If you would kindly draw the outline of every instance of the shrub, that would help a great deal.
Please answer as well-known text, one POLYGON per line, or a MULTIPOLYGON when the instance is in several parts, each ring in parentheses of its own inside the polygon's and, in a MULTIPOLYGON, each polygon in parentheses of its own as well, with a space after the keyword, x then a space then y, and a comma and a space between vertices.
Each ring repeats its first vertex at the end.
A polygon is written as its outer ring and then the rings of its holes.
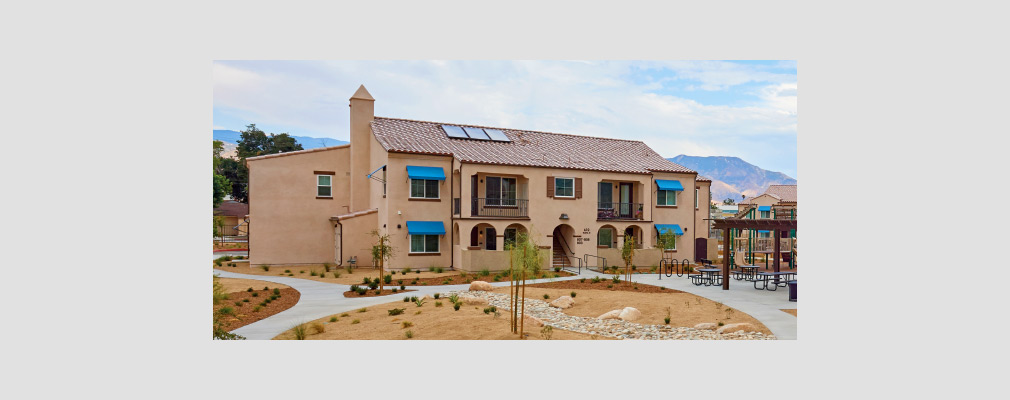
POLYGON ((434 266, 430 266, 428 269, 429 272, 433 272, 435 271, 435 267, 434 266))
POLYGON ((553 268, 555 272, 560 272, 562 268, 557 266, 553 268))
POLYGON ((286 275, 290 276, 294 276, 294 274, 292 273, 286 275))
POLYGON ((619 277, 618 276, 614 276, 612 279, 612 282, 615 284, 619 284, 621 281, 619 277))
POLYGON ((218 310, 218 313, 222 315, 234 315, 234 309, 231 307, 227 307, 227 306, 218 310))
POLYGON ((348 264, 345 268, 346 273, 348 274, 352 274, 353 272, 353 270, 351 266, 349 265, 348 264))
POLYGON ((360 320, 358 319, 354 319, 351 324, 359 324, 360 322, 360 320))
POLYGON ((369 283, 368 286, 371 289, 377 289, 379 285, 379 283, 378 279, 376 279, 369 283))
POLYGON ((390 284, 392 281, 392 275, 391 275, 388 274, 384 276, 383 279, 384 284, 390 284))
POLYGON ((291 273, 291 270, 289 269, 287 269, 283 272, 287 273, 291 273))
POLYGON ((213 280, 213 304, 219 304, 223 300, 227 300, 229 297, 223 284, 221 284, 218 280, 216 276, 213 280))
POLYGON ((357 310, 358 313, 362 313, 367 312, 367 308, 362 308, 357 310))
POLYGON ((417 310, 419 311, 416 311, 414 315, 419 315, 423 312, 421 310, 417 310))
POLYGON ((553 328, 549 325, 545 325, 541 330, 540 334, 543 339, 546 340, 551 340, 553 331, 553 328))
POLYGON ((329 322, 333 323, 334 322, 338 322, 338 318, 336 316, 332 316, 329 320, 329 322))
POLYGON ((420 274, 421 272, 421 270, 419 269, 414 271, 416 274, 420 274))
POLYGON ((411 302, 415 302, 419 299, 415 296, 411 296, 410 299, 411 302))
POLYGON ((608 288, 613 288, 613 285, 612 284, 608 284, 607 287, 608 288))
POLYGON ((242 305, 244 304, 240 301, 236 301, 235 303, 234 301, 234 305, 238 307, 244 306, 242 305))
POLYGON ((264 304, 268 304, 274 300, 271 299, 267 299, 263 301, 264 304))
POLYGON ((403 302, 409 302, 411 301, 409 295, 408 297, 404 297, 403 302))
POLYGON ((439 301, 436 301, 435 303, 435 307, 442 307, 443 303, 439 301))
POLYGON ((363 280, 363 284, 365 285, 369 285, 371 283, 371 279, 368 277, 364 277, 363 280))
POLYGON ((461 305, 461 303, 457 302, 453 305, 454 310, 457 311, 460 309, 461 305))
POLYGON ((381 294, 381 290, 376 290, 374 292, 376 295, 380 295, 381 294))
MULTIPOLYGON (((414 301, 417 307, 422 307, 425 302, 425 300, 426 299, 422 298, 414 301)), ((416 297, 415 298, 416 300, 416 297)))
POLYGON ((341 274, 338 272, 334 271, 333 273, 333 277, 336 278, 340 278, 341 274))
POLYGON ((493 277, 493 281, 498 282, 500 280, 499 275, 498 277, 497 275, 493 277))
POLYGON ((272 292, 274 292, 272 293, 279 296, 280 294, 280 289, 278 288, 274 288, 272 292))
POLYGON ((669 316, 664 318, 665 324, 669 325, 671 320, 671 318, 669 316))
POLYGON ((631 268, 632 271, 637 271, 637 266, 632 265, 631 268))
POLYGON ((293 332, 297 340, 303 340, 307 337, 306 327, 304 323, 297 325, 293 327, 293 332))
POLYGON ((490 272, 488 268, 484 268, 479 272, 480 276, 489 276, 490 274, 490 272))
POLYGON ((497 308, 494 306, 490 306, 488 307, 487 307, 483 310, 485 314, 488 314, 493 313, 497 311, 497 308))
POLYGON ((261 269, 268 272, 269 270, 269 265, 261 265, 261 269))
POLYGON ((387 311, 388 315, 393 316, 402 314, 405 310, 406 309, 400 308, 394 308, 387 311))
POLYGON ((257 312, 261 310, 262 308, 262 306, 257 306, 253 308, 253 312, 257 312))
POLYGON ((545 299, 549 299, 550 296, 548 294, 544 294, 543 297, 545 299))
POLYGON ((350 287, 350 291, 355 292, 357 292, 359 288, 359 286, 357 285, 351 285, 350 287))
POLYGON ((397 284, 399 285, 403 285, 403 280, 401 279, 402 280, 397 280, 397 284))
POLYGON ((576 296, 576 291, 575 293, 574 291, 570 293, 570 296, 574 299, 576 296))
POLYGON ((242 300, 244 303, 248 303, 249 301, 249 299, 247 298, 242 300))
POLYGON ((299 273, 300 274, 304 274, 305 272, 304 270, 300 270, 299 273))
MULTIPOLYGON (((323 267, 324 266, 326 272, 329 272, 330 270, 333 266, 333 264, 326 262, 327 263, 323 263, 323 267)), ((322 276, 322 273, 319 275, 322 276)))
POLYGON ((405 275, 410 272, 411 272, 411 270, 410 268, 406 268, 401 271, 401 275, 405 275))
POLYGON ((398 289, 397 288, 393 288, 392 290, 392 294, 393 292, 394 294, 398 292, 398 289))
POLYGON ((268 291, 269 289, 270 288, 266 286, 262 289, 265 291, 268 291))
POLYGON ((585 283, 586 279, 587 278, 581 278, 580 281, 581 283, 585 283))
POLYGON ((591 283, 594 284, 601 282, 603 280, 599 277, 597 276, 592 278, 591 283))
POLYGON ((634 284, 633 287, 634 290, 639 290, 637 284, 634 284))
POLYGON ((459 298, 458 294, 455 294, 455 293, 449 296, 449 298, 450 302, 454 303, 458 303, 459 302, 459 298))
POLYGON ((325 327, 322 323, 316 322, 317 323, 313 323, 312 328, 315 332, 317 334, 324 333, 325 331, 325 327))
POLYGON ((402 325, 402 329, 408 328, 413 326, 413 324, 412 323, 407 321, 403 321, 401 325, 402 325))
POLYGON ((433 296, 433 298, 437 300, 438 299, 440 298, 440 293, 434 293, 433 296))
POLYGON ((720 321, 719 323, 718 321, 718 326, 724 326, 724 323, 720 321))
POLYGON ((405 290, 405 285, 401 285, 399 289, 402 291, 403 290, 405 290))
POLYGON ((254 292, 253 294, 252 292, 252 297, 258 297, 259 295, 259 293, 258 292, 254 292))
POLYGON ((448 279, 448 278, 442 281, 443 286, 444 285, 450 284, 451 283, 451 279, 448 279))
POLYGON ((367 292, 368 291, 364 288, 359 288, 357 292, 359 296, 364 296, 367 292))
POLYGON ((436 267, 434 272, 438 273, 442 273, 444 271, 442 267, 436 267))
POLYGON ((314 277, 317 276, 317 273, 313 270, 310 275, 314 277))
POLYGON ((405 333, 405 337, 408 339, 414 338, 413 337, 413 332, 411 330, 407 330, 405 333))

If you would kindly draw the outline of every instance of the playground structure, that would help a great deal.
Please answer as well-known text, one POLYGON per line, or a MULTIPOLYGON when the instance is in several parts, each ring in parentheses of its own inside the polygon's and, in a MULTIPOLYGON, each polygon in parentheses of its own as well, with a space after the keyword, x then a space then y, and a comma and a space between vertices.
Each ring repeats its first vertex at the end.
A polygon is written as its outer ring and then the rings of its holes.
MULTIPOLYGON (((728 249, 724 244, 723 251, 723 257, 730 257, 730 265, 752 265, 756 263, 756 256, 761 253, 768 254, 775 254, 774 258, 777 260, 785 256, 789 269, 794 269, 796 265, 796 228, 789 229, 787 237, 780 237, 777 247, 774 237, 759 237, 760 232, 770 232, 766 230, 732 228, 723 234, 724 243, 732 243, 728 249), (742 261, 738 255, 743 255, 742 261)), ((752 206, 742 209, 735 219, 748 220, 759 220, 756 215, 761 211, 770 211, 772 220, 779 220, 796 221, 796 209, 792 208, 777 206, 770 207, 766 210, 752 206)))

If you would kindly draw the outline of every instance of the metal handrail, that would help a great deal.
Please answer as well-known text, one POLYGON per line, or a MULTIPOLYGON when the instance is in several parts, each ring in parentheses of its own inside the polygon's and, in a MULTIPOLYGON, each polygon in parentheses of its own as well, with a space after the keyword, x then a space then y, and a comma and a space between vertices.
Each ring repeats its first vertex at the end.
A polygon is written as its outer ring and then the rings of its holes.
POLYGON ((598 220, 625 219, 632 219, 641 220, 644 216, 644 208, 643 203, 631 203, 609 202, 598 202, 598 220))
MULTIPOLYGON (((568 259, 573 259, 578 261, 578 266, 577 275, 581 275, 581 271, 583 264, 583 260, 580 258, 573 255, 572 256, 566 255, 564 256, 570 258, 568 259)), ((566 268, 562 267, 562 271, 566 268)))
POLYGON ((605 257, 601 257, 597 255, 588 254, 584 254, 584 258, 585 258, 584 262, 586 266, 587 270, 589 268, 588 265, 588 257, 593 257, 604 260, 601 268, 601 272, 605 271, 607 266, 607 261, 605 257))
POLYGON ((486 198, 471 198, 471 216, 478 216, 501 217, 528 217, 528 211, 529 199, 486 198))

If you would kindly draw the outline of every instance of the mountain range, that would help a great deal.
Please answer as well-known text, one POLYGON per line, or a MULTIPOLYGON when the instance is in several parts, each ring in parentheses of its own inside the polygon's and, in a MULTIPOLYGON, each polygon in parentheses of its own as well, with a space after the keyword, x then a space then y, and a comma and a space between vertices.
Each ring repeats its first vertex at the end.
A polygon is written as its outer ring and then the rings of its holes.
POLYGON ((745 161, 737 157, 721 156, 700 157, 696 156, 679 155, 668 160, 696 171, 700 174, 712 180, 712 200, 720 204, 723 199, 730 198, 737 202, 743 199, 743 194, 749 198, 761 195, 771 184, 793 185, 797 184, 797 180, 780 172, 766 170, 745 161))
MULTIPOLYGON (((292 136, 305 150, 317 148, 342 145, 350 142, 327 138, 320 138, 305 136, 292 136)), ((230 130, 213 130, 213 140, 223 141, 226 153, 236 145, 241 136, 241 132, 230 130)))

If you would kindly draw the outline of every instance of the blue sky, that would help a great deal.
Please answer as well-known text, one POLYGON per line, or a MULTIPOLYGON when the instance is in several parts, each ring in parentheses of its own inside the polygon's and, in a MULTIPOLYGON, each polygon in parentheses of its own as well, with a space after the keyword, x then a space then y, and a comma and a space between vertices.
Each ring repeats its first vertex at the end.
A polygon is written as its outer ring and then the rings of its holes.
POLYGON ((797 177, 797 69, 795 61, 218 61, 213 64, 214 94, 213 129, 241 130, 250 122, 267 132, 348 140, 347 100, 362 83, 376 99, 376 115, 383 116, 642 140, 666 158, 682 154, 698 156, 736 156, 761 167, 797 177))

